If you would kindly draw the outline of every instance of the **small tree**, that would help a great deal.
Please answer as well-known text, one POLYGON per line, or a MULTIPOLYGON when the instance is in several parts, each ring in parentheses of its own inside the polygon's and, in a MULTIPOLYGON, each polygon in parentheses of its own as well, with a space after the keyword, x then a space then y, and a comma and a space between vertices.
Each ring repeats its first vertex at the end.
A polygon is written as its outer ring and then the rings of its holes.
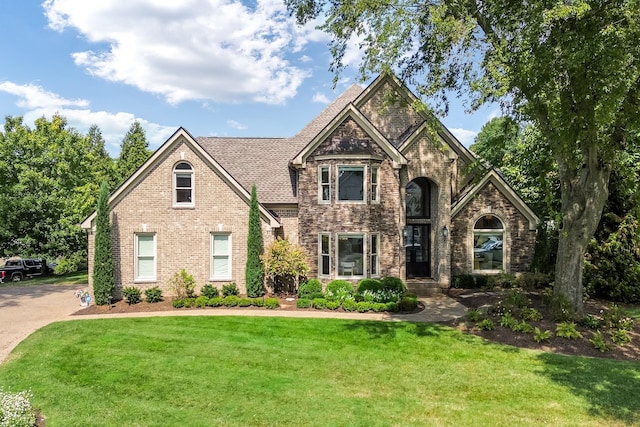
POLYGON ((101 185, 97 205, 96 224, 94 257, 93 274, 93 289, 95 301, 97 305, 104 305, 109 304, 114 295, 115 287, 115 281, 113 273, 113 261, 111 232, 108 202, 109 193, 107 181, 103 181, 101 185))
POLYGON ((252 186, 250 205, 247 246, 247 258, 245 272, 245 280, 248 297, 256 298, 264 295, 264 268, 260 257, 264 253, 262 232, 256 185, 252 186))
POLYGON ((286 239, 279 238, 266 248, 265 252, 261 257, 264 267, 266 277, 270 279, 273 285, 274 292, 296 293, 301 279, 309 272, 309 269, 303 249, 297 245, 292 244, 286 239))

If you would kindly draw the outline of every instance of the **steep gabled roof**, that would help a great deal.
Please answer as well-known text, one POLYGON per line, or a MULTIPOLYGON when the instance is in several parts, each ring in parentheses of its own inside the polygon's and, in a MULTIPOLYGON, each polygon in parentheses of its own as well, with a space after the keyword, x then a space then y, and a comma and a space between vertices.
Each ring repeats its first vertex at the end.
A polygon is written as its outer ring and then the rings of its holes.
MULTIPOLYGON (((206 151, 200 146, 197 142, 184 128, 180 127, 159 149, 120 186, 113 193, 108 200, 110 208, 120 202, 128 193, 131 189, 146 177, 148 171, 153 170, 155 166, 164 160, 164 155, 180 143, 184 143, 188 146, 207 163, 209 167, 225 180, 230 187, 249 205, 250 199, 250 193, 238 183, 238 181, 226 170, 206 151)), ((269 223, 271 227, 278 228, 280 224, 276 217, 268 210, 261 205, 259 205, 262 218, 269 223)), ((81 227, 85 229, 91 229, 91 223, 96 215, 95 211, 81 223, 81 227)))
POLYGON ((529 230, 535 230, 540 219, 535 214, 500 175, 494 170, 490 170, 478 183, 467 190, 465 194, 452 205, 451 218, 454 218, 470 201, 474 199, 479 192, 489 183, 491 183, 526 217, 529 222, 529 230))
POLYGON ((317 147, 346 120, 350 118, 354 120, 385 152, 392 160, 395 168, 407 163, 407 159, 384 137, 354 105, 350 103, 318 134, 294 157, 291 163, 295 167, 305 167, 306 160, 317 147))

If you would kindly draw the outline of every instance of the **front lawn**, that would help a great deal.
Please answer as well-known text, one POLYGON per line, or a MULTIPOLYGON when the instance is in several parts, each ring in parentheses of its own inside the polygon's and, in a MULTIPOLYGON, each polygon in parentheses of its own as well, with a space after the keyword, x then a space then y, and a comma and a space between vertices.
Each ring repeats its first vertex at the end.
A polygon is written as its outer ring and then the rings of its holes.
POLYGON ((638 363, 555 355, 492 344, 443 326, 411 323, 310 319, 197 316, 67 321, 49 325, 22 342, 0 369, 0 384, 12 391, 32 389, 34 406, 41 409, 49 426, 258 426, 275 425, 316 426, 384 426, 449 425, 453 426, 576 425, 626 425, 640 422, 640 409, 637 398, 640 387, 640 371, 638 363))
POLYGON ((87 285, 88 281, 88 272, 85 270, 76 272, 57 275, 52 274, 43 276, 35 276, 31 278, 26 278, 19 282, 7 282, 3 285, 16 286, 33 286, 49 284, 60 285, 87 285))

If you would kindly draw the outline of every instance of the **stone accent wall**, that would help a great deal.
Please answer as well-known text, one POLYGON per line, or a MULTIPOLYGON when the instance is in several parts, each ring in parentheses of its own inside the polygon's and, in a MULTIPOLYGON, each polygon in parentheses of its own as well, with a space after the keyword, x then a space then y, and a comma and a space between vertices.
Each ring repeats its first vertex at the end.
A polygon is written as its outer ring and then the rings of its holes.
POLYGON ((503 222, 505 229, 504 255, 506 259, 506 272, 516 273, 528 271, 532 261, 534 250, 536 230, 529 230, 529 222, 515 207, 490 181, 453 219, 451 226, 452 256, 452 275, 468 274, 473 272, 473 227, 478 218, 487 214, 491 214, 500 218, 503 222))
POLYGON ((367 260, 367 271, 369 271, 369 247, 368 240, 371 233, 379 233, 380 276, 392 275, 401 277, 401 270, 404 266, 401 256, 402 237, 402 228, 401 219, 404 213, 400 200, 400 182, 399 171, 393 168, 391 160, 366 134, 353 120, 347 120, 315 150, 307 160, 306 167, 299 172, 299 242, 309 256, 310 277, 318 277, 318 239, 320 233, 331 233, 332 272, 330 277, 320 277, 324 282, 336 278, 336 238, 338 233, 360 233, 365 235, 365 252, 364 256, 367 260), (365 167, 365 185, 368 200, 371 194, 370 181, 370 169, 373 164, 379 166, 380 202, 336 202, 336 174, 338 165, 356 165, 365 167), (364 158, 360 159, 348 156, 348 152, 342 151, 333 158, 331 148, 337 139, 343 140, 348 137, 357 139, 357 150, 375 153, 375 158, 364 158), (331 203, 319 203, 318 196, 319 165, 325 165, 331 167, 331 203), (323 157, 317 159, 319 152, 323 157))
POLYGON ((359 109, 376 127, 386 138, 393 142, 395 141, 409 129, 416 126, 424 121, 422 117, 409 105, 406 102, 404 97, 400 96, 392 85, 387 82, 381 85, 379 90, 372 94, 359 109))
MULTIPOLYGON (((144 289, 157 285, 167 294, 166 284, 171 277, 182 269, 193 275, 198 287, 210 282, 219 286, 234 280, 243 294, 245 290, 245 273, 249 204, 229 184, 223 177, 212 170, 185 142, 176 144, 175 148, 166 154, 144 178, 130 188, 127 194, 112 207, 111 215, 116 286, 118 290, 128 286, 136 286, 144 289), (156 233, 156 270, 157 280, 153 282, 137 282, 134 277, 135 253, 135 233, 156 233), (211 282, 211 232, 230 233, 232 246, 232 276, 230 280, 211 282), (195 208, 173 208, 172 202, 173 165, 182 160, 189 162, 193 166, 195 208)), ((269 224, 263 221, 263 235, 266 246, 274 239, 269 224)), ((93 236, 89 238, 89 260, 93 258, 93 236)))

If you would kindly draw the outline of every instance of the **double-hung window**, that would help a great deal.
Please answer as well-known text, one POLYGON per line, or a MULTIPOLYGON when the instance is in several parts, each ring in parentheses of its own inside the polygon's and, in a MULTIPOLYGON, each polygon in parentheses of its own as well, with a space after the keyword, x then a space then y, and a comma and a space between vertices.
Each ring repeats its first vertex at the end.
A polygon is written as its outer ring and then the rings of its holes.
POLYGON ((320 234, 319 243, 319 276, 330 276, 331 272, 331 248, 330 250, 331 243, 330 234, 324 233, 320 234))
POLYGON ((375 233, 370 235, 370 273, 372 277, 379 276, 379 241, 380 235, 377 233, 375 233))
POLYGON ((379 202, 379 166, 376 165, 371 167, 371 195, 370 197, 372 202, 379 202))
POLYGON ((330 168, 329 166, 319 166, 319 199, 320 203, 330 203, 331 199, 330 168))
POLYGON ((134 271, 135 281, 156 281, 156 235, 149 233, 137 233, 135 236, 135 266, 134 271))
POLYGON ((231 235, 228 233, 211 233, 211 280, 232 280, 231 267, 231 235))
POLYGON ((338 201, 365 201, 365 166, 338 166, 338 177, 337 181, 338 191, 338 201))
POLYGON ((194 188, 193 169, 191 165, 185 162, 180 162, 175 167, 173 172, 174 180, 173 178, 174 192, 174 206, 183 206, 190 207, 194 205, 194 188))

